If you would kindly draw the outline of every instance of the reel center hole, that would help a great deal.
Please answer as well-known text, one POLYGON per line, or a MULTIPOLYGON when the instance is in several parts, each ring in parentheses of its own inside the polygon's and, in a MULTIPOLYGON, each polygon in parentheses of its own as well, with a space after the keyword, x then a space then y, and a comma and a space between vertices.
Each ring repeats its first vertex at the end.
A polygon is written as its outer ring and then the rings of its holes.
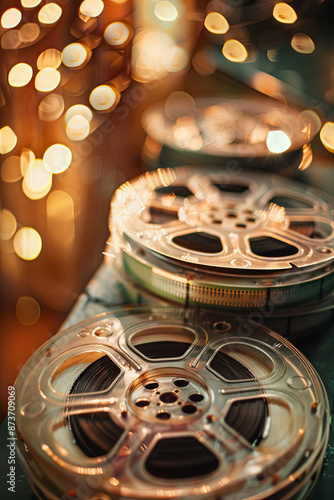
POLYGON ((165 403, 174 403, 178 398, 178 397, 175 393, 171 392, 166 392, 160 395, 160 400, 165 403))

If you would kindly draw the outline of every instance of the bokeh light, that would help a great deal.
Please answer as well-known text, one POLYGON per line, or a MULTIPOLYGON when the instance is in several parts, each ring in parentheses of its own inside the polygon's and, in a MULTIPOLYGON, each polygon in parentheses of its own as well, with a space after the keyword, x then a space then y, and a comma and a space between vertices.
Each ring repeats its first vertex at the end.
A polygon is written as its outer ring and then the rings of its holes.
POLYGON ((72 117, 76 115, 79 115, 84 117, 89 122, 92 120, 93 116, 91 109, 87 106, 80 104, 79 104, 71 106, 66 112, 64 117, 66 125, 72 117))
POLYGON ((248 57, 248 53, 246 47, 239 41, 235 39, 228 39, 224 44, 222 50, 223 55, 230 61, 232 62, 236 62, 240 63, 244 62, 247 58, 248 57))
POLYGON ((85 16, 90 17, 95 17, 99 16, 102 12, 104 8, 104 4, 102 0, 84 0, 81 4, 79 8, 79 13, 85 16))
POLYGON ((79 67, 86 61, 88 57, 88 53, 87 49, 83 44, 79 43, 71 43, 64 48, 62 52, 62 60, 64 65, 68 67, 73 68, 79 67))
POLYGON ((19 30, 19 37, 20 41, 24 44, 28 44, 28 45, 33 43, 36 42, 40 34, 40 28, 38 24, 34 23, 25 23, 19 30))
POLYGON ((41 0, 21 0, 21 5, 26 8, 33 8, 37 6, 41 3, 41 0))
POLYGON ((167 0, 159 0, 154 7, 154 13, 157 18, 162 21, 169 22, 171 22, 175 20, 178 16, 178 11, 175 5, 171 2, 167 0))
POLYGON ((93 89, 89 97, 89 101, 93 108, 99 111, 105 111, 110 109, 115 103, 117 99, 117 93, 113 88, 108 85, 101 85, 93 89))
POLYGON ((273 11, 273 17, 278 21, 284 24, 293 24, 298 18, 298 17, 294 9, 289 5, 285 3, 281 2, 275 5, 273 11))
POLYGON ((90 131, 90 124, 88 120, 84 116, 80 115, 74 115, 68 120, 66 127, 66 134, 69 139, 73 141, 80 141, 85 139, 89 135, 90 131))
POLYGON ((54 48, 49 48, 41 53, 38 57, 37 62, 37 68, 40 70, 48 67, 56 69, 60 66, 62 60, 60 51, 54 48))
POLYGON ((174 72, 178 72, 186 68, 189 61, 188 56, 186 52, 181 46, 174 45, 167 49, 165 55, 163 64, 167 71, 171 73, 174 72))
POLYGON ((38 115, 40 120, 48 122, 54 121, 58 119, 62 114, 64 110, 65 106, 64 100, 61 95, 57 94, 50 94, 43 98, 38 107, 38 115))
POLYGON ((113 22, 107 26, 104 32, 104 38, 107 43, 112 46, 121 46, 128 42, 130 37, 130 30, 129 26, 122 22, 113 22))
POLYGON ((30 261, 36 259, 40 253, 42 249, 42 240, 38 232, 34 229, 30 227, 23 227, 18 230, 14 236, 13 241, 13 247, 15 252, 21 259, 30 261))
POLYGON ((330 121, 327 121, 323 126, 320 132, 320 139, 322 143, 327 150, 331 152, 334 152, 334 123, 330 121))
POLYGON ((34 152, 30 149, 29 148, 25 148, 21 151, 20 160, 20 168, 21 174, 24 178, 27 172, 29 167, 33 164, 35 160, 35 156, 34 152))
POLYGON ((13 150, 17 143, 17 137, 13 131, 9 126, 5 126, 0 129, 0 154, 6 154, 12 150, 13 150))
POLYGON ((9 84, 13 87, 23 87, 29 83, 33 75, 33 71, 32 67, 28 64, 24 63, 19 63, 14 65, 9 72, 8 76, 8 80, 9 84))
POLYGON ((35 87, 38 91, 43 92, 49 92, 55 89, 59 85, 61 77, 59 71, 54 68, 47 67, 40 70, 37 74, 35 78, 35 87))
POLYGON ((41 8, 38 14, 38 19, 41 24, 53 24, 59 20, 62 14, 62 10, 60 6, 58 4, 54 3, 47 3, 41 8))
POLYGON ((25 195, 30 199, 35 200, 40 199, 47 195, 50 190, 52 186, 52 173, 45 169, 43 159, 35 159, 35 161, 29 165, 23 180, 22 184, 22 188, 25 195))
POLYGON ((229 29, 229 24, 225 17, 221 14, 217 12, 212 12, 208 13, 204 21, 204 25, 209 32, 216 34, 226 34, 229 29))
POLYGON ((16 26, 21 22, 22 16, 21 12, 16 8, 9 8, 2 14, 1 19, 1 26, 5 29, 7 29, 12 28, 16 26))
POLYGON ((17 228, 17 223, 16 219, 14 215, 11 211, 6 209, 2 209, 0 213, 0 239, 3 241, 7 241, 11 239, 15 233, 17 228))
POLYGON ((3 163, 1 167, 1 178, 4 182, 8 182, 11 183, 19 181, 22 177, 20 166, 20 157, 14 155, 7 158, 6 159, 3 163))
POLYGON ((54 144, 45 151, 43 157, 43 161, 45 169, 54 174, 58 174, 65 171, 71 163, 72 159, 72 155, 71 151, 67 146, 60 144, 54 144))
POLYGON ((288 137, 286 133, 280 130, 271 130, 273 131, 269 131, 267 135, 266 144, 270 152, 275 153, 282 153, 288 150, 291 145, 291 141, 289 137, 288 137))
POLYGON ((41 313, 40 307, 37 301, 33 298, 29 296, 22 296, 17 300, 16 307, 16 318, 19 323, 25 326, 30 326, 35 324, 39 321, 41 313))
POLYGON ((315 45, 312 39, 307 35, 303 33, 298 33, 293 36, 293 37, 291 41, 291 45, 293 49, 297 52, 304 54, 309 54, 313 53, 315 49, 315 45))

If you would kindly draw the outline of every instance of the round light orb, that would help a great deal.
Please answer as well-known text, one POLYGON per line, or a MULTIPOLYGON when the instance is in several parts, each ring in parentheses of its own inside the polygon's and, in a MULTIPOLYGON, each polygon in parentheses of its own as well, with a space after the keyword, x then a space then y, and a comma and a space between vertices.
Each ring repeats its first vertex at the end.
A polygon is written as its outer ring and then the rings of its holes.
POLYGON ((2 209, 0 213, 0 239, 3 241, 7 241, 11 239, 15 233, 17 228, 17 224, 16 219, 12 212, 11 211, 6 209, 2 209))
POLYGON ((280 130, 274 130, 268 132, 266 140, 266 144, 270 152, 279 154, 284 152, 289 149, 291 145, 291 141, 287 134, 284 132, 280 130))
POLYGON ((27 8, 33 8, 37 6, 41 3, 41 0, 21 0, 21 3, 22 7, 27 8))
POLYGON ((90 131, 90 124, 88 120, 84 116, 78 115, 73 115, 69 120, 66 126, 66 134, 69 139, 73 141, 80 141, 85 139, 89 135, 90 131))
POLYGON ((16 233, 13 239, 13 247, 15 252, 21 259, 30 261, 36 259, 40 253, 42 248, 42 241, 40 236, 38 232, 34 229, 30 227, 21 227, 16 233))
POLYGON ((53 24, 59 20, 62 14, 62 10, 60 6, 58 4, 54 3, 47 3, 41 8, 38 14, 38 19, 41 24, 46 24, 44 25, 53 24))
POLYGON ((58 50, 54 48, 49 48, 41 53, 38 57, 37 62, 37 68, 40 70, 48 67, 56 69, 60 66, 62 58, 61 57, 61 52, 58 50))
POLYGON ((64 100, 61 95, 57 94, 49 94, 41 101, 38 107, 38 115, 40 120, 49 122, 57 120, 62 114, 64 110, 65 106, 64 100))
POLYGON ((291 24, 295 23, 298 18, 298 17, 295 11, 291 6, 286 3, 280 2, 275 5, 273 11, 273 16, 277 21, 282 23, 285 24, 291 24))
POLYGON ((29 166, 24 177, 22 184, 22 188, 25 195, 30 199, 35 200, 43 198, 50 190, 52 186, 52 173, 46 170, 42 159, 35 159, 29 166))
POLYGON ((95 17, 99 16, 102 12, 104 8, 104 4, 102 0, 84 0, 81 4, 79 8, 79 13, 82 15, 89 17, 95 17))
POLYGON ((60 144, 54 144, 45 151, 43 157, 43 161, 45 169, 54 174, 58 174, 64 172, 68 168, 71 163, 72 159, 72 155, 71 151, 67 146, 60 144))
POLYGON ((22 87, 28 84, 32 78, 33 74, 33 69, 29 64, 23 63, 19 63, 14 65, 9 72, 8 76, 8 80, 9 84, 13 87, 22 87))
POLYGON ((70 68, 75 68, 80 66, 86 61, 88 56, 88 52, 85 46, 80 43, 71 43, 64 48, 62 52, 62 60, 64 65, 70 68))
POLYGON ((116 92, 113 88, 108 85, 101 85, 93 89, 89 97, 89 102, 93 108, 99 111, 104 111, 109 109, 113 106, 116 101, 117 96, 116 92))
POLYGON ((9 126, 5 126, 0 129, 0 154, 6 154, 12 150, 13 150, 17 143, 17 137, 13 131, 9 126))
POLYGON ((35 78, 35 87, 37 91, 44 92, 49 92, 55 89, 59 85, 61 77, 58 70, 54 68, 47 67, 40 70, 37 74, 35 78))
POLYGON ((21 22, 22 16, 21 11, 16 8, 9 8, 2 14, 1 19, 1 24, 2 28, 7 29, 13 28, 15 27, 21 22))
POLYGON ((88 120, 90 123, 93 117, 93 114, 90 108, 87 106, 81 104, 77 104, 72 106, 66 111, 64 119, 65 119, 65 123, 68 124, 69 121, 73 116, 78 115, 82 116, 88 120))
POLYGON ((210 32, 214 34, 226 34, 230 27, 228 22, 225 17, 221 14, 217 12, 211 12, 209 13, 208 13, 204 21, 204 25, 206 29, 210 32))
POLYGON ((154 13, 157 18, 162 21, 169 22, 173 22, 178 16, 178 11, 175 5, 171 2, 167 0, 161 0, 156 3, 156 4, 154 8, 154 13))
POLYGON ((107 43, 112 46, 119 46, 124 44, 129 39, 130 35, 130 29, 125 23, 121 22, 113 22, 107 26, 104 32, 104 38, 107 43))
POLYGON ((236 62, 240 63, 244 62, 247 58, 248 57, 248 53, 246 48, 240 41, 233 39, 229 39, 224 43, 223 47, 222 52, 226 59, 232 62, 236 62))
POLYGON ((25 326, 30 326, 35 324, 39 321, 40 317, 41 311, 40 307, 37 301, 33 298, 29 296, 22 296, 17 300, 16 307, 16 315, 17 321, 21 324, 25 326))

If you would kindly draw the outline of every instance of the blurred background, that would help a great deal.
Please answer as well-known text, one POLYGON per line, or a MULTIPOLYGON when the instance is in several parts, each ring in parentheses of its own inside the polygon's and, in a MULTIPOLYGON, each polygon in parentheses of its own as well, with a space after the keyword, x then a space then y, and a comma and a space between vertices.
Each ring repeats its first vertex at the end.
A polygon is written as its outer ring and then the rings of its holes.
MULTIPOLYGON (((284 156, 280 170, 285 174, 306 180, 328 192, 333 188, 328 182, 334 149, 334 69, 332 28, 333 6, 326 0, 291 0, 286 3, 262 0, 83 0, 61 0, 53 2, 42 0, 2 0, 0 18, 1 68, 0 105, 1 217, 0 221, 1 309, 0 359, 1 381, 0 391, 1 419, 6 415, 7 387, 13 383, 20 369, 36 348, 57 332, 87 283, 103 260, 103 252, 108 233, 108 216, 111 195, 120 184, 149 168, 176 164, 200 158, 202 144, 195 141, 173 154, 169 146, 163 144, 164 130, 160 131, 160 143, 156 137, 158 124, 154 121, 143 124, 142 115, 149 105, 166 101, 178 107, 178 115, 182 117, 197 97, 250 98, 254 103, 264 95, 307 115, 309 124, 302 131, 304 142, 288 145, 290 153, 299 152, 298 161, 291 166, 284 156)), ((181 132, 185 142, 190 138, 189 123, 183 122, 181 132)))

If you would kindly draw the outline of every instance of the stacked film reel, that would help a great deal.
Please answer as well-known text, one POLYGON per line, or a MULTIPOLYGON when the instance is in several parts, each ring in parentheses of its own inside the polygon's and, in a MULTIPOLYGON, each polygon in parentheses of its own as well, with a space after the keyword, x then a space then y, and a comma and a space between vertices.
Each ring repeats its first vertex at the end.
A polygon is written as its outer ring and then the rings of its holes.
POLYGON ((18 453, 33 489, 40 499, 64 499, 81 498, 99 500, 152 498, 245 499, 301 499, 307 496, 319 473, 328 437, 329 425, 328 402, 321 380, 305 357, 286 340, 261 325, 248 321, 242 323, 223 311, 150 306, 129 308, 97 316, 55 336, 34 353, 21 372, 16 383, 17 429, 18 453))
POLYGON ((289 168, 306 169, 312 160, 311 140, 320 129, 321 121, 317 114, 310 110, 299 111, 277 100, 260 95, 249 99, 226 99, 215 97, 193 98, 184 92, 173 92, 164 103, 154 104, 145 111, 142 118, 142 124, 147 136, 143 151, 143 158, 149 165, 156 160, 155 153, 159 153, 159 166, 182 165, 186 163, 215 163, 220 165, 223 159, 238 160, 238 164, 256 169, 263 168, 270 171, 278 171, 289 168))
POLYGON ((113 197, 110 219, 111 236, 105 254, 116 255, 116 266, 123 269, 147 291, 168 300, 185 304, 224 308, 249 315, 255 320, 266 320, 267 324, 285 333, 305 332, 305 323, 311 328, 319 321, 329 321, 333 315, 334 253, 334 226, 333 217, 334 203, 330 196, 320 192, 305 184, 280 176, 246 170, 231 164, 224 168, 213 170, 197 167, 180 167, 173 169, 162 169, 147 173, 120 187, 113 197))

